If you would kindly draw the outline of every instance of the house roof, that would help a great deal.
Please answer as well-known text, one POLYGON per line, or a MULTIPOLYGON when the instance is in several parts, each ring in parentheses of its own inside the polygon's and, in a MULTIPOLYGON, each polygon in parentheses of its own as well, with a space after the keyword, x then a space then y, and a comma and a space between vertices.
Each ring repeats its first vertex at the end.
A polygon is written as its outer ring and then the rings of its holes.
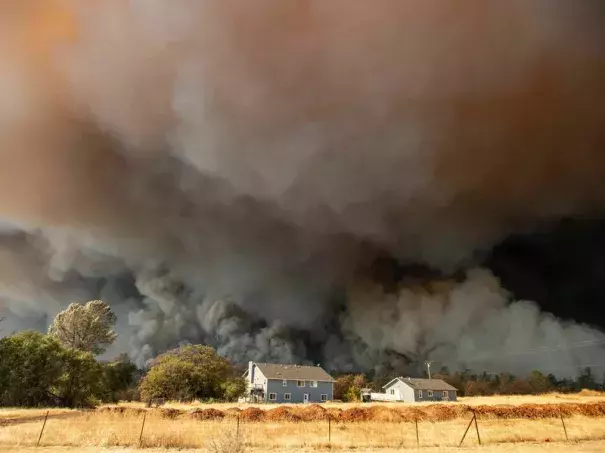
POLYGON ((400 381, 412 388, 416 390, 429 390, 442 391, 446 390, 451 391, 457 391, 457 389, 444 381, 440 379, 427 379, 403 377, 397 377, 384 386, 382 387, 385 388, 389 387, 395 383, 396 381, 400 381))
POLYGON ((322 381, 335 382, 335 381, 324 369, 319 366, 284 365, 278 364, 258 363, 254 362, 258 368, 267 379, 294 380, 322 381))

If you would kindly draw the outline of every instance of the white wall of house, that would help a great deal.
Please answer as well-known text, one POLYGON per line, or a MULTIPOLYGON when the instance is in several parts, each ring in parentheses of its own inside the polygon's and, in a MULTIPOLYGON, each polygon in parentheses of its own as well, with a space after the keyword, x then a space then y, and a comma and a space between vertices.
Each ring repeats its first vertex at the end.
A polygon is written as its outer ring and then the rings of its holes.
POLYGON ((403 382, 398 379, 385 388, 385 393, 394 397, 396 401, 401 401, 414 402, 415 400, 414 390, 403 382))
POLYGON ((267 379, 258 367, 252 362, 249 363, 248 378, 248 382, 250 387, 261 387, 266 390, 267 379))

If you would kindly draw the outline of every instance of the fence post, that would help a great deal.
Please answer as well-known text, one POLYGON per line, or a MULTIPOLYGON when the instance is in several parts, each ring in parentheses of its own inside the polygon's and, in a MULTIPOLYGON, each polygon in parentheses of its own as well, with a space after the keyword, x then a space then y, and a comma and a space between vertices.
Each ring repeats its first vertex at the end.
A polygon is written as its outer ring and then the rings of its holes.
POLYGON ((419 438, 418 423, 418 419, 416 416, 415 421, 416 434, 417 444, 418 449, 420 447, 419 438))
POLYGON ((146 418, 147 412, 147 410, 144 414, 144 416, 140 433, 139 442, 139 448, 141 448, 142 444, 143 433, 145 425, 146 418))
POLYGON ((459 447, 461 447, 463 442, 464 441, 467 434, 472 424, 475 419, 475 415, 473 415, 473 419, 472 417, 459 444, 459 447))
POLYGON ((479 445, 483 445, 482 444, 479 432, 477 418, 476 413, 477 412, 473 411, 475 424, 477 436, 478 438, 479 445))
POLYGON ((329 444, 331 444, 331 414, 328 414, 328 420, 329 436, 329 444))
POLYGON ((43 424, 36 446, 39 446, 44 430, 46 425, 49 414, 49 412, 48 410, 45 416, 43 424))
POLYGON ((566 439, 567 440, 569 440, 568 434, 566 428, 566 427, 563 416, 562 412, 560 410, 560 416, 563 428, 565 433, 566 439))
POLYGON ((240 417, 238 414, 237 419, 236 437, 237 440, 239 440, 240 428, 240 417))

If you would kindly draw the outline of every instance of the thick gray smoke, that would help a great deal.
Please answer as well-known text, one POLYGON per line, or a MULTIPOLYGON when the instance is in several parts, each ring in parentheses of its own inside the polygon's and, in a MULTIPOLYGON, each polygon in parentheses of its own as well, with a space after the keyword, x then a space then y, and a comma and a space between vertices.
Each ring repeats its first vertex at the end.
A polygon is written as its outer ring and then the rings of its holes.
POLYGON ((99 296, 111 303, 119 317, 121 338, 116 350, 126 349, 140 362, 183 341, 206 341, 234 360, 303 361, 320 357, 331 367, 349 369, 432 358, 453 367, 474 365, 495 369, 558 368, 574 374, 575 367, 604 359, 603 348, 577 345, 600 345, 605 336, 589 327, 566 324, 542 313, 530 302, 513 303, 494 277, 481 268, 439 290, 412 288, 405 282, 391 295, 366 279, 365 270, 384 251, 400 261, 431 266, 445 272, 474 267, 477 256, 511 233, 531 230, 537 223, 567 215, 588 215, 604 207, 605 13, 600 1, 429 2, 417 0, 348 1, 130 0, 25 2, 14 0, 0 5, 0 267, 0 296, 12 326, 39 325, 73 300, 99 296), (555 348, 558 354, 537 354, 530 363, 503 357, 555 348))

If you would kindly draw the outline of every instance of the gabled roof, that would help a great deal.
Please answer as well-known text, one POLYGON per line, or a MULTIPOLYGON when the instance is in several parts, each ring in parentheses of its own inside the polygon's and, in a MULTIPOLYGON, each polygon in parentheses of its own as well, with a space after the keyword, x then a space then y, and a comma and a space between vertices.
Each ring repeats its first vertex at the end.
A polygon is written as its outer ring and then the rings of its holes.
POLYGON ((427 379, 403 377, 397 377, 384 386, 382 388, 387 388, 393 385, 396 381, 400 381, 403 383, 416 390, 420 390, 451 391, 457 391, 457 389, 444 381, 440 379, 427 379))
POLYGON ((294 380, 320 381, 331 382, 336 382, 324 369, 319 366, 284 365, 279 364, 255 363, 258 368, 267 379, 294 380))

